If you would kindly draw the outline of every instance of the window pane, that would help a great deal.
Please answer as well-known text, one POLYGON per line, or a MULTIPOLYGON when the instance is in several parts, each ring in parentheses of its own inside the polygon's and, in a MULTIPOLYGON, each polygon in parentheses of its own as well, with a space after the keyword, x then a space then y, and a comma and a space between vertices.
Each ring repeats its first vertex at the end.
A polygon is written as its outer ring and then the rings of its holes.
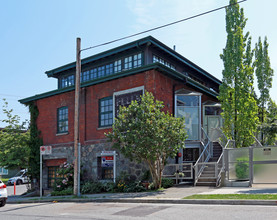
POLYGON ((177 98, 177 106, 199 106, 199 96, 192 96, 186 95, 188 96, 184 95, 178 95, 177 98))
POLYGON ((200 127, 199 120, 199 108, 197 107, 190 108, 182 107, 177 107, 177 117, 185 117, 185 127, 187 131, 188 136, 188 140, 198 140, 199 138, 199 125, 200 127))
POLYGON ((57 119, 58 117, 58 124, 57 122, 58 126, 57 131, 58 133, 63 132, 67 132, 68 130, 68 109, 67 107, 63 107, 58 109, 58 114, 57 119))
POLYGON ((99 115, 99 121, 100 125, 98 126, 108 126, 112 125, 113 113, 113 97, 108 97, 110 98, 105 98, 100 100, 100 104, 101 108, 99 115))
POLYGON ((181 95, 177 95, 177 99, 176 114, 177 117, 184 117, 185 119, 185 127, 187 131, 188 136, 188 140, 199 140, 200 136, 199 132, 200 128, 200 117, 199 113, 200 109, 199 96, 181 95))

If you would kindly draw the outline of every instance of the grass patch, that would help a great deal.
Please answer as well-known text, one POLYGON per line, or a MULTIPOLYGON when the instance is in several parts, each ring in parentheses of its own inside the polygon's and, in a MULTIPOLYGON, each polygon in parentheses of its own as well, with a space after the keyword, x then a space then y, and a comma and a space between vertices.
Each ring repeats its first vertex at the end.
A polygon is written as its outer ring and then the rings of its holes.
POLYGON ((8 184, 7 183, 10 178, 4 178, 2 177, 1 179, 4 184, 8 184))
POLYGON ((227 200, 277 200, 277 194, 205 194, 195 194, 197 195, 193 195, 186 197, 182 198, 184 199, 208 199, 227 200))

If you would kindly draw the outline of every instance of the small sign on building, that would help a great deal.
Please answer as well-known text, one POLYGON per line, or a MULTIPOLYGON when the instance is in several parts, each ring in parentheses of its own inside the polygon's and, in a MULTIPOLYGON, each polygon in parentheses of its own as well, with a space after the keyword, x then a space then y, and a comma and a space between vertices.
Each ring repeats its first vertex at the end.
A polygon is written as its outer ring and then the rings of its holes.
POLYGON ((41 155, 47 155, 52 154, 52 146, 42 146, 41 145, 40 150, 41 155))
POLYGON ((102 168, 106 167, 105 168, 109 167, 112 168, 113 172, 113 180, 115 183, 116 179, 116 151, 102 151, 101 154, 101 166, 102 168))
POLYGON ((263 151, 264 151, 264 155, 271 155, 271 148, 264 148, 263 151))
POLYGON ((114 163, 114 157, 112 156, 101 156, 101 166, 104 167, 113 167, 114 163))

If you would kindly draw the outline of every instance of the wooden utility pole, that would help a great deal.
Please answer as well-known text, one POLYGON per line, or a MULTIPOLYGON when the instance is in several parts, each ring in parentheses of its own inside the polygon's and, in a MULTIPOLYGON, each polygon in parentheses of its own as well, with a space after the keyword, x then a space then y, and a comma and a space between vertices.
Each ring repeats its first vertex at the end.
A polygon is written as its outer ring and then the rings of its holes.
POLYGON ((74 195, 79 196, 80 194, 80 184, 78 180, 79 174, 79 169, 78 169, 80 161, 79 160, 79 153, 78 149, 79 137, 79 108, 80 84, 81 63, 81 49, 80 51, 81 45, 81 39, 77 37, 76 57, 76 67, 75 86, 75 106, 74 125, 74 195))

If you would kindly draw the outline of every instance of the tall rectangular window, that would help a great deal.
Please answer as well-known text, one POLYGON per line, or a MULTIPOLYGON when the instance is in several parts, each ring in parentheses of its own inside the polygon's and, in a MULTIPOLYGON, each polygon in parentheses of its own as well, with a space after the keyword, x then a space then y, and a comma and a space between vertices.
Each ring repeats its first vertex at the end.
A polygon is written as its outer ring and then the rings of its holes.
POLYGON ((57 133, 61 133, 68 132, 68 107, 61 107, 60 109, 59 107, 57 114, 58 114, 57 117, 58 121, 57 122, 57 133))
POLYGON ((188 140, 199 140, 200 138, 200 96, 198 95, 177 95, 176 97, 177 101, 176 106, 176 116, 179 117, 185 117, 185 127, 187 131, 188 136, 188 140))
POLYGON ((99 102, 99 125, 100 127, 104 127, 111 126, 113 123, 113 97, 105 97, 107 98, 100 99, 99 102))

